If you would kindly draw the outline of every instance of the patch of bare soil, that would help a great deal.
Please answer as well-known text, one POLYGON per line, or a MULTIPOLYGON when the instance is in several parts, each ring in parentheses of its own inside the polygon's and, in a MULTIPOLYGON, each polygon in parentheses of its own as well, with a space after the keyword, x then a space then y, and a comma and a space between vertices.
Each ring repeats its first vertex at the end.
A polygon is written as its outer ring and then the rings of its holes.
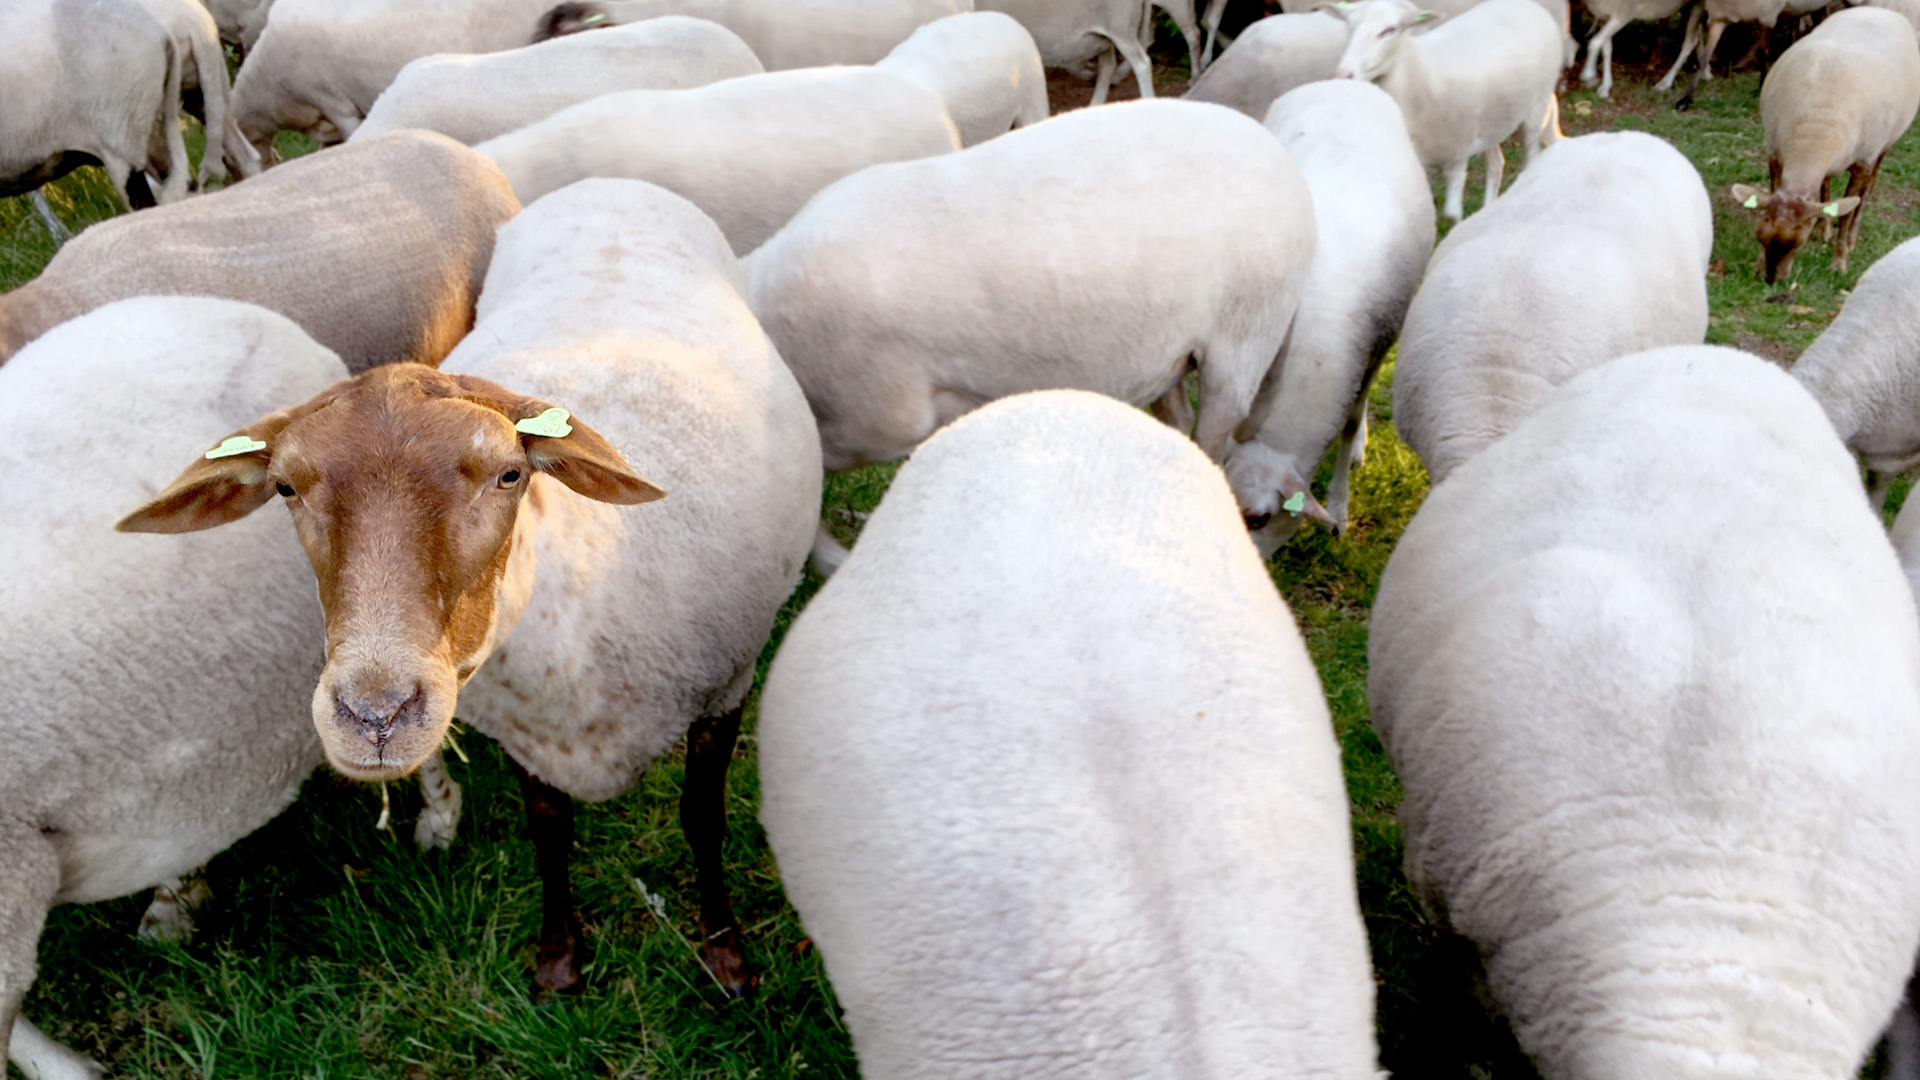
MULTIPOLYGON (((1095 84, 1057 69, 1049 69, 1046 73, 1050 113, 1054 115, 1087 106, 1091 100, 1095 84)), ((1154 59, 1153 85, 1156 96, 1177 97, 1185 93, 1190 83, 1182 66, 1178 68, 1166 66, 1157 55, 1154 59)), ((1138 81, 1130 69, 1124 78, 1116 77, 1107 97, 1108 102, 1137 99, 1139 95, 1138 81)))
POLYGON ((1762 357, 1785 369, 1790 368, 1797 356, 1796 350, 1785 343, 1772 338, 1764 337, 1742 330, 1735 335, 1735 343, 1738 348, 1762 357))

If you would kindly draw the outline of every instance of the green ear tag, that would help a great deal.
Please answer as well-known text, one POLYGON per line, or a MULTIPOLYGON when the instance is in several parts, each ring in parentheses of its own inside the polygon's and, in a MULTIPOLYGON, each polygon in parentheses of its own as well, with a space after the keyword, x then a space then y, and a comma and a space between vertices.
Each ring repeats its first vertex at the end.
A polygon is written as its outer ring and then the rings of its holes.
POLYGON ((215 447, 204 454, 204 458, 209 460, 246 454, 266 449, 267 443, 252 438, 244 434, 229 437, 215 447))
POLYGON ((1827 204, 1823 209, 1823 213, 1832 218, 1837 218, 1840 213, 1836 204, 1827 204))
POLYGON ((570 415, 565 408, 553 407, 546 410, 538 416, 519 420, 515 426, 516 430, 523 433, 547 437, 559 438, 568 435, 572 429, 568 422, 570 415))
POLYGON ((1282 504, 1282 508, 1291 514, 1297 516, 1303 512, 1306 497, 1304 492, 1296 492, 1282 504))
POLYGON ((1757 209, 1759 204, 1757 196, 1749 196, 1742 204, 1743 207, 1749 209, 1757 209))
POLYGON ((583 25, 593 25, 603 21, 608 17, 605 13, 597 13, 587 17, 582 20, 583 25))

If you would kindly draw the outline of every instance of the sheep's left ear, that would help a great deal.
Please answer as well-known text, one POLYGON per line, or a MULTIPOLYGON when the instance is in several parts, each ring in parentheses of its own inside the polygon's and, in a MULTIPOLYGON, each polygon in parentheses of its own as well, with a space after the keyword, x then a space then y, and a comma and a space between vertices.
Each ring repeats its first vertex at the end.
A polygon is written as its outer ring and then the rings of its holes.
POLYGON ((498 410, 515 426, 532 467, 553 477, 584 497, 619 505, 635 505, 663 498, 667 492, 639 476, 617 450, 603 437, 562 408, 540 400, 515 393, 498 384, 472 375, 450 375, 460 398, 498 410))
POLYGON ((1408 19, 1403 20, 1405 25, 1413 25, 1443 18, 1442 13, 1430 10, 1423 9, 1416 12, 1408 19))
POLYGON ((333 386, 305 404, 276 411, 226 437, 183 471, 166 489, 116 522, 114 528, 120 532, 181 533, 202 530, 240 519, 272 498, 276 488, 267 476, 273 450, 286 426, 331 401, 350 380, 333 386))
POLYGON ((1765 206, 1769 199, 1769 195, 1750 185, 1744 184, 1734 184, 1730 190, 1733 198, 1742 206, 1748 209, 1759 209, 1765 206))
POLYGON ((1822 206, 1822 212, 1833 218, 1837 218, 1853 212, 1859 205, 1862 197, 1856 196, 1846 196, 1822 206))
POLYGON ((616 505, 635 505, 664 498, 667 492, 638 475, 618 451, 595 431, 562 409, 531 400, 527 408, 507 414, 514 420, 532 468, 554 477, 582 496, 616 505))

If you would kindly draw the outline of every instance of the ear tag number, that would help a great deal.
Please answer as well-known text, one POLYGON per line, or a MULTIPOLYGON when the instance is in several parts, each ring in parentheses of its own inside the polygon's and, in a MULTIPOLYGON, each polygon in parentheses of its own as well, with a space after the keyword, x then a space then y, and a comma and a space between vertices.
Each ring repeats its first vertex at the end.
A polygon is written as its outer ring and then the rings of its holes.
POLYGON ((218 445, 204 454, 204 458, 210 460, 247 454, 266 449, 267 443, 243 434, 228 437, 218 445))
POLYGON ((1305 500, 1305 492, 1296 492, 1282 503, 1282 508, 1291 514, 1297 516, 1304 512, 1305 500))
POLYGON ((1743 207, 1749 209, 1757 209, 1759 204, 1758 196, 1749 196, 1742 204, 1743 207))
POLYGON ((557 407, 547 409, 538 416, 520 420, 515 425, 515 429, 520 432, 540 436, 557 438, 567 436, 572 429, 568 422, 570 415, 566 409, 557 407))

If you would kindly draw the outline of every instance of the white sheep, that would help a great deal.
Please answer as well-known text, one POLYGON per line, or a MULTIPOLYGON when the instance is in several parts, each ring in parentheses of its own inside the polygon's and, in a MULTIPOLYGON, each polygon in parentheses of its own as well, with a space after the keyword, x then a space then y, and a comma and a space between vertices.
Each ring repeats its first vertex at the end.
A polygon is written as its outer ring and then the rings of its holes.
POLYGON ((243 59, 253 47, 265 26, 273 0, 201 0, 215 19, 221 41, 233 46, 243 59))
POLYGON ((1786 50, 1771 68, 1761 88, 1761 110, 1770 175, 1770 194, 1747 185, 1733 185, 1733 196, 1748 208, 1761 211, 1755 234, 1763 249, 1765 280, 1772 284, 1789 273, 1794 255, 1823 216, 1834 224, 1833 268, 1844 273, 1867 197, 1872 193, 1881 163, 1920 111, 1920 49, 1911 25, 1899 13, 1879 7, 1856 7, 1837 12, 1786 50), (1832 201, 1825 197, 1829 179, 1843 171, 1849 173, 1845 196, 1832 201))
POLYGON ((1375 725, 1405 792, 1399 809, 1409 883, 1437 919, 1478 946, 1492 993, 1528 1054, 1550 1080, 1587 1077, 1853 1077, 1903 993, 1920 934, 1920 618, 1881 528, 1858 494, 1853 466, 1811 397, 1773 364, 1730 349, 1690 345, 1621 357, 1566 384, 1534 415, 1431 491, 1391 555, 1370 617, 1368 696, 1375 725))
POLYGON ((1248 26, 1193 85, 1184 96, 1185 100, 1226 105, 1260 121, 1277 98, 1307 83, 1332 79, 1349 38, 1347 25, 1330 12, 1271 15, 1248 26))
MULTIPOLYGON (((1571 35, 1570 25, 1571 13, 1569 0, 1534 0, 1546 13, 1553 17, 1562 34, 1563 67, 1571 64, 1577 52, 1577 44, 1571 35)), ((1463 13, 1485 0, 1431 0, 1420 5, 1422 9, 1443 17, 1452 17, 1463 13)), ((1281 0, 1280 8, 1285 13, 1307 12, 1335 6, 1335 0, 1281 0)))
POLYGON ((140 0, 17 0, 0 6, 0 41, 7 42, 8 62, 0 71, 0 158, 0 196, 24 195, 82 165, 98 160, 131 209, 175 202, 186 195, 190 169, 180 123, 184 60, 170 33, 140 0), (163 182, 155 192, 145 173, 163 182))
POLYGON ((1763 30, 1773 28, 1786 7, 1787 0, 1701 0, 1691 11, 1684 31, 1681 50, 1672 66, 1655 85, 1655 90, 1669 90, 1684 62, 1697 46, 1701 49, 1698 66, 1687 91, 1675 105, 1677 110, 1689 108, 1700 82, 1711 77, 1710 59, 1726 26, 1739 22, 1753 22, 1763 30), (1703 35, 1702 24, 1708 24, 1703 35))
POLYGON ((352 136, 355 140, 399 128, 414 127, 438 131, 470 146, 533 124, 565 108, 607 93, 629 90, 689 88, 763 71, 759 60, 738 36, 713 22, 683 17, 667 17, 592 34, 574 35, 496 53, 434 55, 409 62, 380 95, 352 136))
POLYGON ((1373 979, 1358 909, 1341 761, 1313 663, 1250 543, 1219 471, 1184 438, 1119 403, 1079 391, 1041 391, 990 404, 931 438, 901 469, 850 559, 794 623, 773 663, 759 707, 760 812, 787 894, 822 956, 867 1080, 889 1078, 1374 1077, 1373 979))
POLYGON ((748 43, 768 71, 842 64, 874 64, 921 26, 938 19, 974 10, 971 0, 807 0, 802 4, 787 0, 590 0, 556 5, 540 18, 534 40, 677 14, 713 21, 733 31, 748 43))
POLYGON ((1586 5, 1592 15, 1602 23, 1588 40, 1586 59, 1582 69, 1581 78, 1584 85, 1593 86, 1598 83, 1597 95, 1603 99, 1610 97, 1612 82, 1613 37, 1631 21, 1664 21, 1679 11, 1690 0, 1586 0, 1586 5), (1604 59, 1604 70, 1596 77, 1596 64, 1604 59))
POLYGON ((1116 53, 1127 62, 1137 81, 1141 99, 1153 98, 1151 63, 1138 35, 1147 7, 1145 0, 975 0, 976 10, 1002 12, 1016 19, 1032 36, 1046 66, 1071 70, 1082 75, 1090 62, 1098 67, 1091 104, 1104 104, 1114 74, 1116 53))
POLYGON ((115 300, 146 294, 213 295, 254 302, 287 315, 356 370, 396 360, 439 361, 468 330, 496 228, 519 209, 506 180, 484 157, 436 133, 406 131, 305 158, 214 194, 93 225, 63 247, 39 277, 0 297, 0 362, 58 323, 115 300))
MULTIPOLYGON (((1210 456, 1222 460, 1237 428, 1251 418, 1297 305, 1315 245, 1310 195, 1299 170, 1268 131, 1228 108, 1162 100, 1071 112, 951 155, 871 168, 830 186, 747 261, 752 306, 805 390, 820 427, 824 460, 830 471, 901 457, 941 425, 996 397, 1042 388, 1089 388, 1137 405, 1158 401, 1163 414, 1186 428, 1184 375, 1197 363, 1201 398, 1193 437, 1210 456), (1192 182, 1197 167, 1210 182, 1192 182)), ((828 571, 841 553, 823 529, 815 560, 828 571)))
POLYGON ((1302 512, 1341 532, 1346 526, 1349 474, 1365 450, 1367 426, 1366 391, 1395 339, 1433 247, 1436 225, 1430 184, 1412 146, 1401 112, 1390 96, 1373 84, 1332 79, 1297 88, 1274 102, 1264 121, 1303 172, 1311 192, 1318 243, 1291 332, 1272 410, 1251 440, 1235 444, 1225 469, 1263 555, 1271 556, 1299 525, 1302 512), (1324 510, 1308 488, 1329 445, 1338 443, 1324 510), (1285 509, 1299 495, 1300 513, 1285 509))
POLYGON ((1904 16, 1920 33, 1920 0, 1860 0, 1866 6, 1873 6, 1895 11, 1904 16))
POLYGON ((1394 379, 1394 420, 1399 433, 1423 460, 1435 483, 1514 427, 1567 379, 1627 352, 1703 341, 1708 322, 1706 274, 1712 246, 1712 210, 1703 183, 1691 163, 1666 141, 1638 132, 1611 132, 1565 140, 1542 154, 1497 204, 1451 231, 1435 251, 1403 324, 1394 379))
POLYGON ((1486 167, 1485 204, 1491 205, 1498 195, 1504 164, 1500 143, 1518 133, 1530 163, 1537 149, 1559 138, 1556 88, 1563 66, 1562 31, 1532 0, 1486 0, 1425 34, 1412 34, 1412 27, 1430 16, 1405 0, 1366 0, 1337 8, 1350 27, 1350 42, 1337 67, 1336 77, 1377 81, 1401 106, 1419 158, 1427 168, 1441 171, 1447 183, 1443 212, 1456 222, 1462 218, 1467 161, 1483 153, 1486 167))
POLYGON ((167 28, 181 63, 181 89, 199 89, 201 97, 204 145, 197 182, 203 189, 209 179, 225 183, 231 176, 229 165, 242 179, 259 174, 263 162, 241 135, 230 111, 230 87, 225 56, 215 19, 197 0, 141 0, 150 13, 167 28))
POLYGON ((1050 110, 1040 55, 1030 34, 1011 17, 998 12, 969 12, 936 20, 921 27, 874 66, 917 81, 941 96, 965 147, 1011 130, 1047 119, 1050 110))
POLYGON ((166 491, 119 523, 125 529, 181 532, 227 522, 281 492, 316 569, 331 649, 310 710, 330 764, 354 780, 388 780, 421 765, 438 746, 454 714, 500 742, 521 776, 546 899, 535 984, 543 994, 578 985, 582 942, 566 870, 574 799, 612 799, 692 726, 681 817, 696 861, 709 968, 735 992, 747 985, 739 931, 728 905, 720 861, 725 770, 756 661, 779 609, 798 579, 818 515, 821 475, 817 438, 803 396, 739 295, 745 282, 716 225, 689 202, 639 181, 593 180, 550 195, 502 228, 473 332, 438 370, 404 363, 380 367, 235 432, 258 445, 235 457, 194 464, 166 491), (666 491, 637 475, 624 450, 666 491))
POLYGON ((10 435, 0 453, 0 544, 9 564, 0 581, 0 676, 8 690, 0 724, 9 751, 0 756, 0 1051, 32 1080, 97 1078, 98 1067, 36 1030, 21 1013, 22 998, 34 978, 37 938, 51 905, 97 901, 147 889, 191 870, 269 820, 290 803, 321 755, 307 712, 324 649, 310 572, 286 521, 264 516, 236 530, 178 541, 115 534, 109 527, 124 508, 157 492, 182 460, 206 451, 208 433, 227 430, 287 400, 307 397, 346 374, 339 360, 280 315, 225 299, 137 298, 101 308, 46 335, 0 369, 0 420, 10 435))
POLYGON ((1863 273, 1836 319, 1798 358, 1791 372, 1821 402, 1842 442, 1859 457, 1867 472, 1874 507, 1884 506, 1895 477, 1920 464, 1920 237, 1900 244, 1863 273))
POLYGON ((524 204, 588 177, 620 177, 649 181, 689 199, 718 222, 737 255, 750 252, 770 238, 823 187, 874 164, 950 153, 960 149, 959 136, 939 95, 905 76, 866 65, 771 72, 684 90, 642 90, 603 95, 475 147, 499 166, 524 204))
POLYGON ((528 44, 551 0, 275 0, 266 26, 233 82, 232 113, 241 133, 263 160, 271 160, 273 137, 283 129, 299 131, 326 145, 349 138, 375 101, 408 62, 441 53, 491 53, 528 44))

